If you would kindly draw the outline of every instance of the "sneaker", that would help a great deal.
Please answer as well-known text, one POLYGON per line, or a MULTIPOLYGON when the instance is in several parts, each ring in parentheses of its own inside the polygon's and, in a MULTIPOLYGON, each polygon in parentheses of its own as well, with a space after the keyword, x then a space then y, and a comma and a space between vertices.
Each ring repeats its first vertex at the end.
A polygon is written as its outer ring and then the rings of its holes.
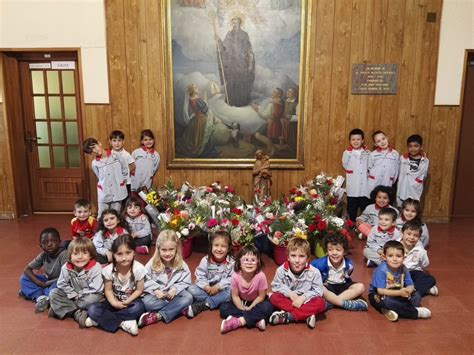
POLYGON ((126 320, 128 321, 124 321, 120 324, 120 328, 126 332, 134 336, 138 335, 138 326, 136 320, 126 320))
POLYGON ((290 323, 290 319, 289 318, 290 314, 288 312, 282 311, 274 311, 270 317, 269 322, 269 323, 273 325, 283 324, 287 324, 290 323))
POLYGON ((398 320, 398 315, 395 311, 391 310, 383 310, 382 312, 387 319, 392 322, 394 322, 398 320))
POLYGON ((189 318, 192 318, 196 316, 203 311, 207 310, 210 308, 206 305, 205 301, 197 301, 192 304, 187 308, 183 311, 183 314, 189 318))
POLYGON ((77 322, 80 328, 86 328, 86 320, 88 319, 87 312, 84 310, 76 310, 73 315, 74 320, 77 322))
POLYGON ((439 295, 439 291, 437 286, 434 286, 428 290, 428 294, 430 295, 437 296, 439 295))
POLYGON ((324 300, 325 302, 325 311, 327 311, 335 307, 334 306, 334 305, 329 302, 326 301, 328 300, 324 300))
POLYGON ((231 316, 228 316, 227 319, 223 320, 221 324, 220 330, 222 334, 224 334, 236 329, 237 329, 242 326, 239 319, 235 317, 231 316))
POLYGON ((256 329, 257 327, 260 331, 264 331, 266 328, 266 323, 264 319, 262 319, 256 323, 256 329))
POLYGON ((428 308, 424 307, 416 307, 416 308, 418 312, 418 318, 425 319, 431 318, 431 312, 428 308))
POLYGON ((316 318, 314 314, 306 318, 306 322, 307 326, 311 329, 314 329, 316 325, 316 318))
POLYGON ((138 322, 138 327, 141 328, 149 325, 154 324, 161 320, 161 316, 156 312, 146 312, 141 315, 138 322))
POLYGON ((373 262, 374 261, 368 259, 366 263, 366 265, 368 268, 372 268, 377 266, 377 264, 373 262))
POLYGON ((139 246, 135 248, 135 252, 138 254, 142 254, 147 255, 149 254, 149 248, 145 245, 143 246, 139 246))
POLYGON ((363 240, 364 239, 364 235, 360 232, 359 234, 358 232, 358 238, 359 240, 363 240))
POLYGON ((49 306, 49 297, 44 295, 41 295, 36 299, 35 310, 36 313, 44 312, 49 306))
POLYGON ((93 320, 89 317, 87 317, 84 323, 85 327, 87 328, 94 327, 98 326, 98 323, 93 320))
POLYGON ((368 303, 361 299, 357 299, 355 300, 348 300, 344 301, 343 306, 344 309, 352 311, 367 311, 368 309, 368 303))

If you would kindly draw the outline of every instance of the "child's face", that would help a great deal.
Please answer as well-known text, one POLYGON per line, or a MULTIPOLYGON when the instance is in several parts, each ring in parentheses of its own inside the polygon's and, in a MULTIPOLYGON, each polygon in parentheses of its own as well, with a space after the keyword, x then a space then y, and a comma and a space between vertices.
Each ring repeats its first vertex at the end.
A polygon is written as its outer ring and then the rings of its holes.
POLYGON ((273 89, 272 94, 272 98, 280 98, 281 96, 280 92, 276 89, 273 89))
POLYGON ((100 143, 96 144, 95 143, 92 147, 91 145, 92 155, 93 155, 97 157, 101 157, 103 154, 103 149, 100 143))
POLYGON ((388 248, 383 256, 383 258, 386 262, 389 267, 393 269, 397 269, 401 267, 403 263, 404 257, 404 252, 398 249, 394 248, 388 248))
POLYGON ((177 249, 177 245, 175 242, 171 241, 165 241, 159 248, 159 254, 162 261, 165 265, 169 265, 172 262, 176 255, 177 249))
POLYGON ((134 259, 135 254, 134 250, 129 249, 127 245, 121 244, 123 245, 120 245, 116 253, 113 254, 115 260, 118 265, 122 266, 130 266, 132 262, 134 259))
POLYGON ((378 192, 375 198, 375 202, 377 206, 381 208, 386 207, 389 205, 389 197, 387 193, 382 192, 378 192))
POLYGON ((226 238, 222 237, 217 237, 215 238, 214 238, 212 243, 211 252, 216 261, 220 262, 224 260, 226 258, 229 248, 226 238))
POLYGON ((411 142, 407 144, 409 155, 413 157, 420 155, 422 148, 422 146, 417 142, 411 142))
POLYGON ((241 266, 241 270, 247 273, 255 273, 257 269, 258 263, 258 257, 255 255, 248 253, 244 255, 243 255, 240 260, 241 266))
POLYGON ((103 223, 106 229, 109 230, 114 230, 118 225, 118 217, 113 214, 105 214, 103 218, 103 223))
POLYGON ((385 231, 389 229, 393 226, 395 225, 395 221, 393 219, 391 215, 385 214, 383 214, 378 216, 378 226, 379 226, 381 230, 385 231))
POLYGON ((136 204, 132 204, 127 207, 127 215, 132 218, 134 218, 141 214, 141 210, 140 206, 134 205, 136 204))
POLYGON ((91 256, 88 250, 80 250, 76 249, 72 251, 70 258, 71 262, 75 267, 76 269, 81 270, 88 264, 91 259, 91 256))
POLYGON ((413 230, 408 228, 403 232, 402 237, 402 243, 406 248, 410 250, 416 245, 420 238, 420 232, 417 230, 413 230))
POLYGON ((389 143, 388 139, 386 135, 382 133, 380 133, 374 136, 374 141, 375 145, 381 149, 387 149, 389 145, 389 143))
POLYGON ((123 148, 124 144, 124 140, 120 138, 111 138, 109 142, 111 146, 114 151, 119 151, 123 148))
POLYGON ((412 205, 408 205, 403 208, 402 213, 405 220, 406 221, 410 221, 414 219, 417 215, 417 212, 414 206, 412 205))
POLYGON ((308 257, 305 251, 300 248, 298 248, 288 252, 288 259, 290 266, 291 271, 298 274, 302 272, 306 265, 308 260, 308 257))
POLYGON ((78 206, 80 207, 76 207, 74 211, 74 216, 80 220, 80 221, 84 221, 88 219, 90 215, 90 207, 88 206, 78 206))
POLYGON ((345 252, 344 248, 342 244, 335 244, 337 245, 331 244, 327 244, 327 251, 328 257, 330 261, 333 265, 340 265, 340 264, 344 258, 345 252))
POLYGON ((40 245, 41 249, 49 255, 54 256, 57 252, 60 246, 61 241, 60 240, 57 236, 50 233, 46 233, 41 236, 40 243, 40 245))
POLYGON ((153 147, 154 143, 154 139, 150 137, 146 136, 141 140, 141 144, 145 147, 149 149, 153 147))
POLYGON ((351 135, 350 138, 350 146, 351 144, 352 148, 357 149, 361 148, 364 143, 364 140, 361 135, 351 135))
POLYGON ((290 88, 288 88, 286 94, 287 98, 294 98, 295 96, 294 90, 290 88))

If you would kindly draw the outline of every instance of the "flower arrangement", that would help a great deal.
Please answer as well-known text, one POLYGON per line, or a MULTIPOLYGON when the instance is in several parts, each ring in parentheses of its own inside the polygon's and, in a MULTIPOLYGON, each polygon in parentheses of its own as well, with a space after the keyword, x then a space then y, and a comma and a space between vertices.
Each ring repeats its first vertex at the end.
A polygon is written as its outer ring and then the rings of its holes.
POLYGON ((195 225, 190 218, 188 210, 181 210, 175 209, 175 210, 162 213, 159 216, 160 225, 159 226, 160 230, 164 230, 167 229, 175 231, 178 236, 181 240, 185 240, 189 237, 191 232, 195 229, 195 225))

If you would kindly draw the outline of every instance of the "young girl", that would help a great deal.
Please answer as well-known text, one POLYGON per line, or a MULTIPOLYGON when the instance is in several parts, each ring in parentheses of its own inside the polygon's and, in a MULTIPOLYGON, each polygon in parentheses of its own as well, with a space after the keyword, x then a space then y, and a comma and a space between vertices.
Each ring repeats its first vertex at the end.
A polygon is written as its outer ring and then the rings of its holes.
POLYGON ((356 226, 360 232, 359 237, 362 240, 363 236, 367 237, 370 232, 372 227, 377 225, 378 221, 378 214, 381 208, 390 207, 396 211, 398 216, 398 212, 391 204, 394 198, 392 188, 385 186, 379 185, 372 191, 371 195, 371 199, 373 203, 367 206, 362 213, 356 220, 356 226))
POLYGON ((144 282, 146 274, 145 267, 139 262, 134 260, 135 254, 135 247, 133 238, 128 235, 121 235, 112 243, 113 263, 105 267, 102 271, 105 287, 105 294, 106 300, 102 302, 93 304, 87 309, 88 317, 85 322, 85 327, 98 326, 109 332, 115 332, 119 327, 132 335, 138 335, 137 319, 145 310, 143 303, 140 299, 144 289, 144 282))
POLYGON ((125 219, 129 226, 132 238, 134 238, 136 247, 136 252, 140 254, 148 254, 151 243, 152 237, 151 226, 147 216, 143 212, 141 206, 141 202, 139 198, 133 196, 127 200, 125 207, 125 219))
POLYGON ((96 260, 101 264, 106 264, 112 262, 112 255, 111 248, 115 239, 121 235, 128 234, 129 227, 127 222, 120 215, 115 209, 105 209, 102 213, 99 219, 99 227, 93 239, 93 243, 97 252, 97 256, 96 260))
POLYGON ((174 231, 168 230, 162 230, 158 236, 156 243, 156 249, 152 259, 145 265, 150 279, 146 282, 145 295, 143 300, 147 312, 140 317, 138 325, 141 327, 156 323, 161 320, 168 324, 183 312, 182 311, 192 304, 193 299, 191 294, 186 291, 187 287, 191 284, 191 276, 190 271, 187 265, 183 260, 181 253, 181 245, 178 237, 174 231))
POLYGON ((96 252, 91 240, 86 237, 77 237, 71 241, 68 247, 68 262, 62 266, 60 275, 57 284, 57 288, 50 293, 50 307, 49 316, 61 319, 72 315, 81 328, 85 328, 85 321, 87 318, 87 309, 92 303, 100 302, 103 298, 103 288, 102 269, 101 265, 94 260, 96 256, 96 252))
POLYGON ((218 232, 211 237, 209 248, 208 255, 202 258, 195 272, 196 279, 195 284, 191 285, 187 290, 194 298, 194 303, 187 308, 184 312, 187 317, 192 318, 201 312, 205 310, 218 308, 220 304, 230 300, 230 281, 234 266, 234 262, 230 255, 230 247, 231 243, 229 235, 225 232, 218 232))
POLYGON ((220 315, 224 319, 221 324, 221 332, 223 334, 244 326, 255 327, 262 331, 266 329, 266 320, 272 314, 273 308, 267 297, 268 284, 265 274, 261 271, 264 266, 259 252, 254 245, 249 245, 242 248, 237 257, 234 268, 235 272, 231 275, 231 301, 225 302, 220 306, 220 315))
POLYGON ((159 167, 160 163, 160 156, 154 149, 154 136, 151 130, 147 129, 141 131, 140 136, 141 147, 136 149, 132 152, 132 156, 135 161, 135 165, 136 167, 134 172, 131 176, 131 187, 132 191, 140 191, 144 189, 148 189, 151 187, 152 179, 159 167))
POLYGON ((397 229, 401 230, 404 224, 409 221, 416 220, 420 222, 422 226, 422 230, 421 234, 420 239, 424 247, 427 247, 429 243, 429 232, 426 224, 422 223, 421 218, 421 206, 420 201, 409 198, 403 201, 401 214, 396 221, 396 225, 397 229))

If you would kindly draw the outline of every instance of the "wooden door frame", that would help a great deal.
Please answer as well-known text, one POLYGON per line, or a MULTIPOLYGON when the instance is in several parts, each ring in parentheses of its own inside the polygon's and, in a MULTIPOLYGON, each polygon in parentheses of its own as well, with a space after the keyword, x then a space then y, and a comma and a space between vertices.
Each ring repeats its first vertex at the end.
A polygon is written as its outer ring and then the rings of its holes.
MULTIPOLYGON (((48 61, 55 60, 67 60, 67 54, 74 54, 77 59, 77 68, 79 80, 78 87, 79 87, 80 103, 77 109, 81 119, 78 123, 78 131, 80 139, 83 135, 83 127, 82 120, 85 110, 83 98, 83 92, 80 48, 54 48, 14 49, 0 48, 0 55, 2 60, 4 89, 5 122, 7 122, 7 128, 6 133, 9 143, 9 153, 11 166, 15 200, 12 204, 14 210, 12 216, 17 218, 24 215, 29 215, 33 213, 31 198, 31 191, 28 162, 26 158, 26 145, 22 144, 15 144, 15 142, 24 142, 25 132, 22 100, 16 99, 21 97, 21 88, 18 62, 22 60, 35 60, 35 59, 48 61), (45 52, 51 57, 44 57, 45 52)), ((90 196, 90 189, 89 178, 85 168, 87 163, 82 154, 82 172, 84 177, 84 181, 83 185, 85 197, 90 196)))

